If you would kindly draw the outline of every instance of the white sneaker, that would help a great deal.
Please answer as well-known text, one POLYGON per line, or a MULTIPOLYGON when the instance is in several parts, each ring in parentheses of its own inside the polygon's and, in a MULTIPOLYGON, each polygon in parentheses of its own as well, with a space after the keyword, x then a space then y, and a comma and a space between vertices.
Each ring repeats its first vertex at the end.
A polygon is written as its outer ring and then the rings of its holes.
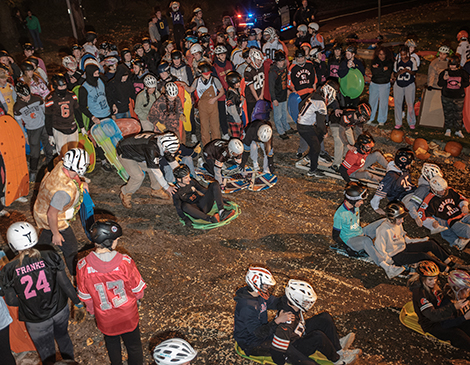
POLYGON ((230 140, 230 138, 229 134, 225 134, 220 137, 224 140, 230 140))
POLYGON ((0 217, 7 216, 9 216, 10 215, 8 211, 4 210, 1 210, 0 213, 0 217))
POLYGON ((454 245, 457 246, 460 251, 464 250, 466 246, 470 241, 470 239, 467 239, 459 238, 454 241, 454 245))
POLYGON ((28 198, 24 196, 22 197, 21 197, 15 200, 18 202, 22 203, 26 203, 28 202, 28 198))
POLYGON ((459 130, 454 133, 457 137, 461 138, 464 138, 464 136, 462 132, 460 131, 462 130, 459 130))
POLYGON ((446 138, 447 137, 451 137, 451 130, 449 129, 447 129, 445 133, 446 138))
POLYGON ((198 141, 197 136, 195 134, 191 134, 191 143, 196 144, 198 141))
POLYGON ((355 334, 356 333, 352 332, 347 335, 339 339, 340 344, 341 348, 342 351, 347 350, 348 350, 352 343, 354 342, 355 338, 355 334))
POLYGON ((256 162, 254 162, 253 165, 253 170, 255 171, 259 171, 259 164, 256 162))
POLYGON ((405 269, 404 267, 398 266, 390 265, 384 262, 383 261, 380 265, 385 271, 389 279, 391 279, 397 276, 402 273, 405 269))
POLYGON ((439 233, 448 229, 448 227, 443 226, 439 226, 436 228, 433 227, 430 231, 430 233, 431 235, 439 233))
POLYGON ((344 351, 343 351, 342 355, 340 355, 340 359, 338 361, 334 362, 334 365, 346 365, 354 363, 357 359, 357 355, 352 352, 348 350, 344 351))

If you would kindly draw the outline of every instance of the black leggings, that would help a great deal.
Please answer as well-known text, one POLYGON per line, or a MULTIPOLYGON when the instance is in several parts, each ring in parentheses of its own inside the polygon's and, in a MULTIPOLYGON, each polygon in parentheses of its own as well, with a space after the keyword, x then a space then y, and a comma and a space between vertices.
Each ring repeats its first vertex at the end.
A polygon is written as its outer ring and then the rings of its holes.
POLYGON ((225 100, 221 101, 218 101, 219 121, 222 134, 228 134, 228 126, 227 117, 226 113, 225 100))
POLYGON ((316 130, 318 129, 314 126, 310 126, 299 124, 298 123, 297 128, 300 135, 306 142, 310 148, 308 155, 310 159, 310 171, 316 171, 318 166, 318 160, 321 149, 321 144, 323 140, 323 135, 316 130))
POLYGON ((188 214, 192 217, 196 219, 201 219, 209 222, 211 217, 207 214, 212 208, 215 200, 218 210, 222 210, 224 206, 222 194, 219 183, 217 182, 210 183, 206 192, 195 204, 191 204, 184 202, 182 204, 182 210, 188 214))
MULTIPOLYGON (((70 226, 64 230, 60 231, 60 233, 63 237, 64 241, 61 246, 57 246, 63 253, 66 264, 70 274, 75 277, 76 273, 76 269, 78 249, 78 243, 71 227, 70 226)), ((41 246, 41 244, 52 245, 52 237, 53 235, 51 230, 44 229, 41 233, 38 242, 41 246)))
POLYGON ((0 354, 2 354, 2 364, 5 365, 16 365, 16 362, 12 354, 10 345, 9 332, 9 325, 1 330, 0 331, 0 354))
POLYGON ((426 260, 433 261, 438 265, 441 272, 446 271, 447 265, 443 263, 448 259, 449 255, 441 248, 441 246, 431 239, 431 240, 407 244, 405 250, 393 256, 392 258, 395 264, 399 266, 416 263, 426 260), (433 255, 429 255, 428 252, 432 252, 433 255), (434 258, 437 257, 438 259, 434 258))
POLYGON ((136 329, 131 332, 128 332, 120 335, 112 336, 104 335, 105 342, 108 353, 109 358, 111 362, 111 365, 122 365, 121 344, 121 337, 127 350, 128 356, 128 365, 143 365, 143 352, 140 334, 139 325, 137 325, 136 329))
POLYGON ((435 325, 427 331, 439 339, 446 341, 450 341, 453 346, 462 349, 469 351, 470 347, 470 321, 467 320, 459 326, 450 328, 445 328, 439 323, 435 325))

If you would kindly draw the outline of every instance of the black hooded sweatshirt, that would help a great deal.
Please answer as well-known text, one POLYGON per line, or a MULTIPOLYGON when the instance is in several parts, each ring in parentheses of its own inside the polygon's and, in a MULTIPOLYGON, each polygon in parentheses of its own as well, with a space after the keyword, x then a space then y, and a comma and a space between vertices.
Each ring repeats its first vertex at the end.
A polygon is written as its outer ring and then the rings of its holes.
POLYGON ((114 78, 110 80, 107 86, 106 91, 108 103, 112 109, 112 105, 116 105, 119 113, 124 113, 129 111, 129 102, 131 98, 135 101, 136 96, 129 69, 124 65, 120 63, 117 68, 114 78), (127 75, 127 79, 122 82, 122 78, 127 75))

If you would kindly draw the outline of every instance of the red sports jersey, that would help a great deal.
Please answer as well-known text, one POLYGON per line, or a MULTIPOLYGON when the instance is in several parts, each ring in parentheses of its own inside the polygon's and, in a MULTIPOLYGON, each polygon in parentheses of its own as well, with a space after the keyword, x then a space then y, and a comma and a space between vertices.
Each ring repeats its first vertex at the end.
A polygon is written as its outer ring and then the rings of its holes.
POLYGON ((80 260, 77 265, 78 296, 87 305, 87 309, 91 314, 95 314, 98 329, 106 335, 113 336, 133 331, 138 326, 139 316, 137 305, 137 300, 143 297, 144 290, 146 286, 133 260, 127 255, 116 253, 115 257, 109 262, 102 261, 93 251, 86 257, 80 260))
POLYGON ((356 171, 364 166, 366 159, 369 154, 370 153, 363 154, 359 153, 356 149, 356 151, 348 151, 342 164, 347 170, 347 172, 349 176, 356 171))

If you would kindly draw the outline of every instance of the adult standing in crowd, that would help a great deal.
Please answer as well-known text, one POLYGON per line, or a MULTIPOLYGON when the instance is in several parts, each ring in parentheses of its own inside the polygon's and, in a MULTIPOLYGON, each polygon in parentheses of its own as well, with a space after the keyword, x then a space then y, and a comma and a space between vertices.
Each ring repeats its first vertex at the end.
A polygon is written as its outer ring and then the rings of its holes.
POLYGON ((42 42, 40 38, 41 28, 40 23, 37 17, 32 14, 31 10, 27 11, 26 23, 34 43, 35 48, 40 49, 38 50, 43 50, 43 46, 42 42))
POLYGON ((303 24, 307 25, 315 19, 313 7, 308 4, 308 0, 302 0, 302 4, 301 5, 296 11, 294 15, 294 18, 293 25, 296 26, 303 24))
POLYGON ((378 120, 379 125, 384 125, 387 119, 388 113, 388 105, 390 90, 390 81, 393 69, 393 58, 389 49, 382 47, 378 47, 375 52, 374 58, 372 62, 372 77, 369 89, 369 102, 371 109, 371 116, 369 121, 369 125, 374 120, 378 109, 377 122, 378 120))

